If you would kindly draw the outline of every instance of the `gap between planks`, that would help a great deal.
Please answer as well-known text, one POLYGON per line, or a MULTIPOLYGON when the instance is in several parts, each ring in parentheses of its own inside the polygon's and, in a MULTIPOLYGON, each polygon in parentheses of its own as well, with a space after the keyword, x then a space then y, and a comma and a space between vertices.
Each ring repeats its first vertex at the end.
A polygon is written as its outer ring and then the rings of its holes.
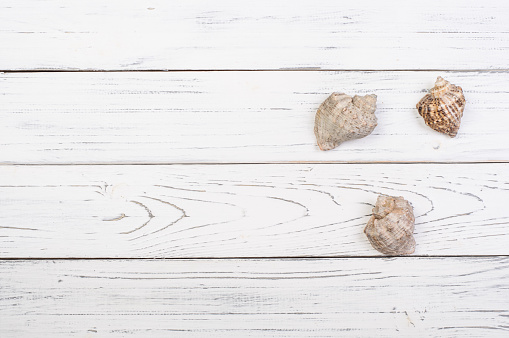
POLYGON ((134 73, 153 72, 442 72, 461 73, 465 72, 474 73, 502 73, 509 72, 509 69, 381 69, 336 69, 330 68, 326 69, 319 68, 307 67, 305 68, 296 68, 252 69, 135 69, 131 70, 115 69, 40 69, 18 70, 0 70, 0 73, 85 73, 109 73, 130 72, 134 73))
POLYGON ((362 256, 342 255, 337 256, 284 256, 262 257, 189 257, 184 258, 160 257, 89 257, 29 257, 12 257, 0 258, 0 263, 3 261, 86 261, 99 261, 103 260, 112 261, 125 261, 129 260, 134 261, 191 261, 210 261, 245 260, 262 261, 267 260, 290 261, 325 260, 370 259, 411 259, 416 258, 420 259, 455 258, 470 258, 474 259, 493 258, 508 258, 509 255, 429 255, 383 256, 376 256, 366 255, 362 256))
POLYGON ((19 163, 15 162, 11 163, 0 163, 0 167, 23 166, 42 166, 40 167, 51 166, 182 166, 193 166, 197 165, 214 166, 245 165, 292 165, 307 164, 330 165, 376 165, 383 164, 406 165, 434 164, 439 165, 460 165, 483 164, 507 164, 509 161, 497 160, 491 161, 478 161, 456 162, 447 162, 443 161, 439 162, 427 161, 410 161, 406 162, 398 161, 341 161, 305 161, 271 162, 187 162, 177 162, 159 163, 155 162, 151 163, 135 162, 114 162, 110 163, 106 162, 74 163, 70 162, 56 163, 19 163))

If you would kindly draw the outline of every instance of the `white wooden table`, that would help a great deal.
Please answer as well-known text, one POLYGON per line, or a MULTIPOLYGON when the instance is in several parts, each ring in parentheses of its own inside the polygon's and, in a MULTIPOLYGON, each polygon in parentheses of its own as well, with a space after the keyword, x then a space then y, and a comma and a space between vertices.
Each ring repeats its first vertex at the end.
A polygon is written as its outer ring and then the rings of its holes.
POLYGON ((509 337, 509 3, 505 1, 316 1, 155 1, 1 0, 0 15, 0 337, 347 337, 509 337), (333 91, 378 95, 378 125, 372 135, 325 153, 317 148, 313 132, 314 115, 319 104, 333 91), (409 257, 384 257, 371 247, 362 230, 380 193, 405 197, 415 206, 417 251, 409 257), (467 104, 459 135, 453 139, 427 128, 414 106, 439 75, 464 88, 467 104))

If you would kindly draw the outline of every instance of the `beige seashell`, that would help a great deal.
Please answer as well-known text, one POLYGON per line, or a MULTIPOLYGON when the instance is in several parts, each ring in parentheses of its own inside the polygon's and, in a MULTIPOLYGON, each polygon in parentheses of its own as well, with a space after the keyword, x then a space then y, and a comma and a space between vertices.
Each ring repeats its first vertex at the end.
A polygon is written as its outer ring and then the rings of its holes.
POLYGON ((380 195, 377 199, 375 207, 373 209, 373 214, 364 230, 364 232, 368 238, 373 248, 387 255, 399 255, 412 254, 415 250, 415 241, 413 235, 415 218, 414 218, 412 205, 402 197, 393 197, 384 195, 380 195))
POLYGON ((375 115, 377 97, 373 94, 361 97, 356 95, 353 98, 343 93, 338 93, 334 92, 320 105, 316 114, 314 130, 318 145, 321 150, 331 150, 347 140, 362 138, 368 135, 373 131, 377 124, 377 119, 375 115))
POLYGON ((455 137, 459 129, 466 101, 461 87, 452 84, 440 77, 438 77, 435 84, 435 87, 431 89, 429 94, 425 95, 416 106, 420 115, 423 117, 426 124, 433 129, 439 132, 447 134, 451 137, 455 137))

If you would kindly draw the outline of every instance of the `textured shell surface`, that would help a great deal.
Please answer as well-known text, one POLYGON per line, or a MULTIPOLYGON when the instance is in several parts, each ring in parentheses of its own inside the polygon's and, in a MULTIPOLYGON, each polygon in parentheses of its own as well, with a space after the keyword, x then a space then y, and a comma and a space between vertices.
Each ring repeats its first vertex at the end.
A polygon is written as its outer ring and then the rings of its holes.
POLYGON ((431 89, 429 94, 425 95, 416 106, 420 115, 424 118, 425 123, 434 130, 448 135, 455 138, 460 127, 461 120, 465 106, 466 101, 461 87, 452 84, 440 77, 436 80, 435 86, 431 89))
POLYGON ((415 220, 412 205, 402 197, 396 197, 380 195, 377 199, 372 215, 367 224, 364 231, 372 246, 381 253, 388 255, 401 255, 412 254, 415 250, 416 243, 413 235, 415 220))
POLYGON ((321 150, 331 150, 347 140, 362 138, 368 135, 373 131, 377 124, 377 119, 375 114, 376 106, 376 95, 372 94, 364 96, 354 96, 353 98, 347 94, 334 92, 319 107, 316 114, 314 131, 318 145, 321 150))

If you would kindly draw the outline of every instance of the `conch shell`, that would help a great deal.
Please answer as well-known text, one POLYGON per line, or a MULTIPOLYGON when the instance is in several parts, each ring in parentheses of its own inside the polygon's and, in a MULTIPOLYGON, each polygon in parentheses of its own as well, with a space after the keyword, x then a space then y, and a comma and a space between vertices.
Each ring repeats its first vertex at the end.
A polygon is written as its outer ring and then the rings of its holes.
POLYGON ((375 115, 377 97, 373 94, 364 96, 357 96, 352 97, 342 93, 334 92, 320 106, 316 114, 314 132, 317 139, 317 143, 321 150, 331 150, 347 140, 362 138, 368 135, 373 131, 377 124, 377 119, 375 115))
POLYGON ((415 218, 414 218, 412 205, 402 197, 393 197, 384 195, 380 195, 377 199, 375 207, 373 209, 373 214, 364 230, 364 232, 375 249, 386 255, 401 255, 412 254, 415 250, 416 243, 413 236, 415 218))
POLYGON ((448 135, 455 138, 459 129, 466 101, 461 87, 452 84, 440 77, 438 77, 435 84, 435 87, 431 89, 429 94, 425 95, 416 106, 420 115, 424 118, 425 123, 434 130, 448 135))

